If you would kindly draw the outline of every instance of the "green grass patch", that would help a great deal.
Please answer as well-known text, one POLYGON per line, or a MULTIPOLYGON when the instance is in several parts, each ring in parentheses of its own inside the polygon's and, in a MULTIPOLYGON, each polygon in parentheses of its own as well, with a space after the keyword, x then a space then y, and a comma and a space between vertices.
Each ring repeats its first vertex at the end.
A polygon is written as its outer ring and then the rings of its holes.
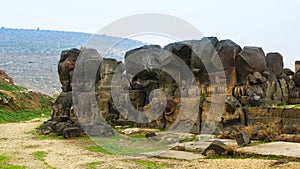
POLYGON ((237 153, 239 154, 229 155, 212 156, 205 157, 207 158, 205 159, 253 159, 270 160, 283 160, 281 159, 289 160, 293 161, 294 159, 289 157, 279 156, 265 155, 249 154, 241 154, 237 153))
POLYGON ((85 148, 87 148, 87 149, 93 152, 95 152, 107 154, 113 154, 100 146, 89 146, 85 148))
POLYGON ((0 154, 0 168, 3 169, 1 168, 6 169, 23 169, 27 168, 25 166, 15 165, 8 164, 9 160, 9 157, 6 156, 2 154, 0 154))
POLYGON ((18 111, 14 112, 5 110, 0 110, 0 124, 14 122, 21 122, 31 120, 35 118, 39 118, 43 117, 43 118, 47 117, 48 118, 50 117, 49 112, 52 110, 48 109, 40 109, 42 110, 22 111, 18 111), (43 115, 45 116, 42 116, 43 115))
POLYGON ((44 107, 49 107, 51 105, 51 101, 52 99, 51 98, 44 95, 42 95, 38 98, 40 98, 40 101, 39 101, 43 108, 44 107))
POLYGON ((23 90, 23 88, 18 86, 12 85, 14 84, 6 83, 0 83, 0 90, 11 91, 19 91, 23 90))
POLYGON ((157 141, 152 141, 145 138, 136 138, 132 137, 124 136, 118 134, 112 137, 95 138, 91 137, 92 140, 99 146, 103 149, 113 154, 127 155, 130 156, 137 156, 141 154, 142 153, 155 151, 164 150, 165 150, 171 147, 170 146, 161 142, 157 141))
POLYGON ((187 138, 185 138, 181 141, 184 142, 188 142, 199 141, 199 138, 195 136, 196 137, 187 138))
POLYGON ((138 159, 137 160, 133 160, 134 162, 138 164, 143 166, 143 168, 150 169, 157 169, 166 167, 170 167, 173 165, 162 163, 157 163, 153 161, 146 160, 142 160, 138 159))
POLYGON ((45 139, 64 139, 64 137, 63 136, 59 136, 54 133, 52 134, 46 135, 42 135, 38 133, 39 134, 32 134, 34 135, 34 139, 44 140, 45 139))
POLYGON ((146 138, 146 135, 144 134, 132 134, 134 135, 130 135, 129 137, 136 138, 146 138))
POLYGON ((87 163, 83 165, 85 168, 90 169, 96 169, 98 165, 103 164, 100 162, 89 162, 91 163, 87 163))
POLYGON ((46 152, 42 151, 36 151, 38 152, 33 152, 32 155, 36 157, 35 158, 41 161, 44 161, 44 159, 46 156, 46 152))
POLYGON ((55 169, 55 167, 53 167, 46 162, 45 160, 46 154, 47 156, 46 152, 42 151, 36 151, 38 152, 33 152, 32 154, 37 160, 42 161, 47 168, 51 169, 55 169))

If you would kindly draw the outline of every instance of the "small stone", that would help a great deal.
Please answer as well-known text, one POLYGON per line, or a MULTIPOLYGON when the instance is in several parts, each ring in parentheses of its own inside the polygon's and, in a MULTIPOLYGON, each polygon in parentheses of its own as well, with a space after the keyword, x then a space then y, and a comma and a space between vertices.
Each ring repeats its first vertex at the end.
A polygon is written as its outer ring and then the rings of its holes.
POLYGON ((81 134, 80 129, 77 127, 67 127, 69 128, 65 128, 63 131, 63 137, 66 138, 79 137, 81 134))
POLYGON ((212 152, 213 151, 214 151, 214 155, 221 155, 225 153, 227 149, 227 145, 222 142, 218 140, 214 140, 202 153, 203 155, 207 156, 211 154, 212 152))
POLYGON ((94 125, 88 132, 87 130, 87 134, 90 136, 101 136, 105 137, 114 136, 115 134, 111 127, 103 125, 94 125))
POLYGON ((243 132, 239 132, 237 135, 236 140, 238 145, 241 146, 245 146, 250 144, 251 142, 250 138, 247 133, 246 133, 242 131, 243 132))

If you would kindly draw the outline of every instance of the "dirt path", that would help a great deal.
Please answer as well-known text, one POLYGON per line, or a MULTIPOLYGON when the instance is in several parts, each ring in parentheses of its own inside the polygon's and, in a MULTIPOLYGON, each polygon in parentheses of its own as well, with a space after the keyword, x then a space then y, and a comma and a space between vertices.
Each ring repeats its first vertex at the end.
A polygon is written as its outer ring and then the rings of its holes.
POLYGON ((288 162, 288 163, 271 160, 247 159, 223 159, 213 160, 205 159, 189 161, 166 159, 161 159, 141 157, 130 157, 118 155, 114 155, 92 152, 86 149, 86 146, 94 145, 93 141, 81 139, 36 139, 30 132, 43 122, 40 120, 33 120, 33 121, 21 123, 0 124, 0 154, 4 154, 11 157, 10 163, 17 165, 24 165, 28 168, 39 169, 55 168, 59 169, 88 168, 88 163, 95 162, 99 162, 98 168, 145 168, 144 164, 139 164, 134 161, 134 159, 139 159, 156 162, 158 164, 170 164, 168 165, 164 165, 165 168, 238 168, 263 168, 300 168, 300 164, 296 162, 288 162), (46 153, 46 157, 42 161, 32 154, 40 151, 46 153))

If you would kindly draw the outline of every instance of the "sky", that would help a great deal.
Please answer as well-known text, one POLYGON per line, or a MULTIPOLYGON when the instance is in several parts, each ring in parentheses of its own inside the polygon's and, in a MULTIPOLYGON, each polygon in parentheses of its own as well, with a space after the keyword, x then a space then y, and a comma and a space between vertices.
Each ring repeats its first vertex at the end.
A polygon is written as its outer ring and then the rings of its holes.
MULTIPOLYGON (((219 40, 226 39, 231 39, 242 47, 245 46, 258 46, 263 48, 265 53, 272 52, 278 52, 283 55, 285 66, 294 69, 294 61, 300 58, 300 49, 299 45, 300 35, 300 1, 296 0, 251 0, 246 1, 236 0, 153 0, 104 0, 27 0, 23 1, 15 0, 3 0, 0 7, 0 25, 9 28, 24 28, 53 30, 76 31, 81 32, 96 33, 105 26, 124 17, 144 13, 157 13, 170 15, 181 19, 193 25, 205 36, 216 36, 219 40)), ((142 37, 138 40, 153 40, 149 43, 157 43, 163 45, 173 40, 154 37, 142 37)))

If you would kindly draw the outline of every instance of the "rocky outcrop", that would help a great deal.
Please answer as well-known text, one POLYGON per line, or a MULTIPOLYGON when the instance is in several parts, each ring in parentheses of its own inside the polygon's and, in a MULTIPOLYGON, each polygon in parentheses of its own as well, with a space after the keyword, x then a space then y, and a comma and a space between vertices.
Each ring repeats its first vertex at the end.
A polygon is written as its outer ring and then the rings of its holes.
MULTIPOLYGON (((249 137, 259 139, 267 135, 261 130, 275 131, 279 133, 299 133, 299 124, 290 118, 298 118, 298 115, 285 110, 277 109, 270 106, 285 103, 300 103, 300 69, 294 73, 290 70, 283 68, 283 56, 278 53, 269 53, 265 56, 263 49, 259 47, 242 47, 230 40, 219 40, 215 37, 206 37, 200 40, 193 40, 171 43, 162 48, 157 45, 149 45, 128 51, 125 55, 125 63, 109 58, 102 58, 95 50, 89 49, 82 50, 73 49, 62 52, 59 64, 59 74, 63 91, 57 99, 53 107, 52 116, 52 123, 60 129, 60 134, 66 133, 66 137, 78 136, 78 132, 95 135, 113 135, 113 131, 103 122, 104 118, 109 124, 118 125, 133 125, 140 127, 163 128, 176 131, 197 133, 231 131, 235 128, 254 126, 252 132, 247 133, 249 137), (84 126, 77 125, 78 119, 84 119, 84 126), (84 115, 79 116, 81 107, 86 107, 84 115), (66 126, 66 131, 62 130, 60 125, 66 126), (85 52, 85 58, 78 57, 85 52), (215 127, 214 131, 210 131, 211 126, 215 127), (99 110, 94 108, 98 104, 99 110), (91 98, 95 96, 96 101, 91 98)), ((241 144, 249 144, 245 134, 238 134, 241 144)), ((50 130, 55 131, 53 125, 50 130)))

